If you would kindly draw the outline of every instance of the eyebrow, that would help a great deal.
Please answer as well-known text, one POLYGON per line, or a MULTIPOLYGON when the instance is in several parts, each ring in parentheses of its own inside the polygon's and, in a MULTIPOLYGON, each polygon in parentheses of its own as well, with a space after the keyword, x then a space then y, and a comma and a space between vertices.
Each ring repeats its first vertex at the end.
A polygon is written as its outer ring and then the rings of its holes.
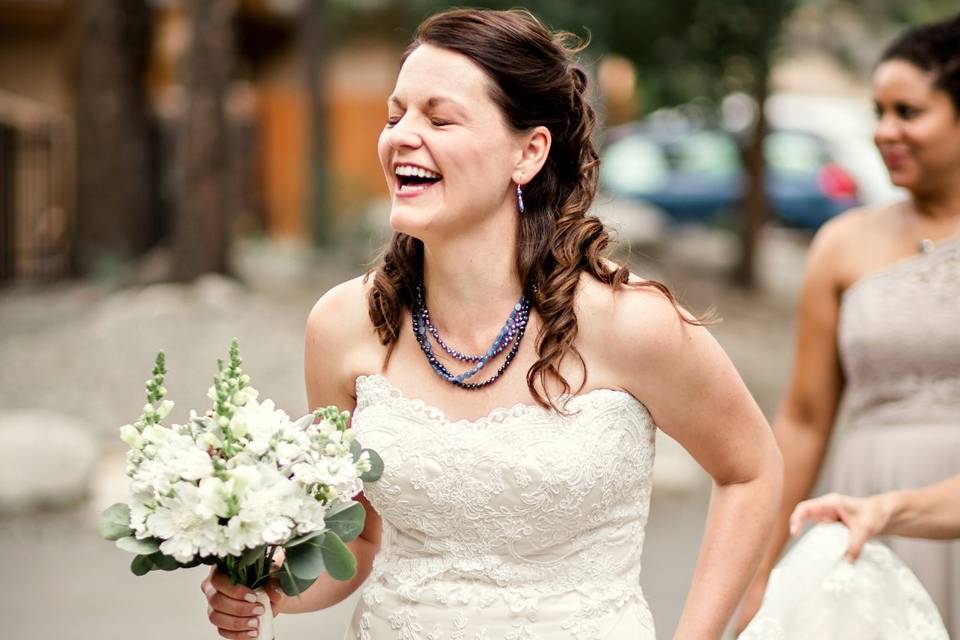
MULTIPOLYGON (((446 103, 450 104, 456 108, 462 109, 462 104, 455 100, 455 99, 443 96, 431 96, 426 102, 426 107, 431 110, 441 104, 446 103)), ((403 104, 399 98, 395 95, 391 95, 388 99, 388 103, 398 107, 402 108, 403 104)))

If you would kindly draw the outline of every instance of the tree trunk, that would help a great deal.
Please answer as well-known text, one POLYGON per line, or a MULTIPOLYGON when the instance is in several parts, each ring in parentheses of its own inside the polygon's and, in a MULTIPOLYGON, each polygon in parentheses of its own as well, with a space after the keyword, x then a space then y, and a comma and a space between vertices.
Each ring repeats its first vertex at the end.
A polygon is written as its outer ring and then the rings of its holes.
POLYGON ((768 218, 770 207, 766 189, 766 164, 764 154, 764 144, 768 128, 765 112, 765 106, 767 95, 768 69, 764 66, 758 70, 757 87, 754 94, 757 107, 757 114, 753 131, 743 155, 746 181, 741 208, 740 233, 741 252, 734 274, 734 280, 738 285, 748 288, 753 287, 756 279, 755 268, 757 243, 762 229, 768 218))
POLYGON ((307 158, 308 165, 307 206, 308 223, 313 241, 318 245, 326 245, 332 242, 334 221, 330 209, 327 157, 328 144, 326 130, 328 118, 325 91, 325 66, 327 37, 325 31, 327 1, 323 0, 311 0, 306 3, 303 19, 300 26, 299 45, 304 66, 308 103, 309 124, 311 140, 307 158))
POLYGON ((156 241, 151 195, 150 122, 145 89, 145 79, 151 39, 151 11, 145 0, 133 0, 121 3, 114 0, 82 0, 73 5, 71 20, 73 60, 70 64, 76 88, 77 161, 77 213, 75 267, 82 272, 94 268, 105 259, 130 258, 143 253, 156 241))
POLYGON ((226 111, 226 98, 234 68, 235 53, 234 30, 236 0, 188 0, 186 4, 189 44, 181 62, 180 73, 186 97, 186 104, 177 132, 174 155, 176 168, 175 181, 174 278, 179 281, 189 281, 206 272, 230 273, 229 251, 232 216, 228 204, 231 200, 230 178, 232 167, 226 111))

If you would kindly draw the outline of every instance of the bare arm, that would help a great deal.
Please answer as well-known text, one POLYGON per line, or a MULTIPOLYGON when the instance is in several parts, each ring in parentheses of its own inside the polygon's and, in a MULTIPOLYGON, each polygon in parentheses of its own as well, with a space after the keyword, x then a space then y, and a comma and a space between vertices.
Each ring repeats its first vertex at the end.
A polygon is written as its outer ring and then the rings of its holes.
MULTIPOLYGON (((306 391, 310 409, 331 405, 353 412, 357 403, 353 393, 353 376, 345 360, 345 353, 354 338, 345 334, 342 324, 344 319, 362 314, 361 321, 366 317, 365 299, 360 283, 352 280, 329 292, 316 304, 308 319, 305 336, 304 362, 306 391)), ((299 613, 327 608, 349 597, 366 579, 371 571, 373 559, 380 546, 381 521, 379 516, 362 494, 358 499, 366 511, 365 526, 360 535, 347 545, 357 560, 357 574, 352 580, 337 581, 324 572, 300 597, 286 597, 280 601, 278 610, 285 613, 299 613)), ((351 326, 346 332, 355 331, 351 326)))
POLYGON ((630 392, 647 405, 657 425, 687 449, 715 481, 705 533, 692 584, 675 636, 679 638, 719 638, 755 571, 780 498, 783 465, 769 426, 724 352, 706 329, 682 323, 672 306, 661 295, 642 292, 619 292, 614 326, 628 333, 610 341, 619 355, 611 354, 630 392))
POLYGON ((746 594, 735 627, 738 632, 744 628, 759 608, 770 572, 776 563, 789 537, 788 522, 793 508, 810 494, 819 474, 835 419, 843 384, 837 344, 837 332, 841 291, 836 274, 843 232, 829 226, 823 229, 814 241, 808 254, 806 275, 801 296, 793 371, 786 396, 775 422, 775 435, 784 460, 784 487, 780 509, 768 540, 765 544, 766 550, 757 573, 746 594))
POLYGON ((960 538, 960 475, 956 475, 938 483, 914 490, 894 491, 864 498, 860 498, 831 494, 800 503, 794 511, 791 520, 791 532, 798 535, 805 521, 829 522, 842 521, 850 530, 850 539, 847 555, 852 561, 858 557, 865 542, 876 535, 890 535, 934 539, 949 539, 960 538))

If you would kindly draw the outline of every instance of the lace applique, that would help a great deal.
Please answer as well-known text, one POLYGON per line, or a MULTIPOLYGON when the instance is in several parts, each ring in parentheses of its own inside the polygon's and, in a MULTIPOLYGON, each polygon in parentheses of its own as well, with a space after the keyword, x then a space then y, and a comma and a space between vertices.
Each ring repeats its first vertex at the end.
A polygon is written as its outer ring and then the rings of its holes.
POLYGON ((600 389, 564 400, 571 415, 561 415, 535 404, 498 409, 477 420, 449 420, 440 409, 406 397, 381 375, 363 376, 357 379, 357 405, 352 424, 363 444, 378 451, 385 461, 384 477, 366 488, 366 496, 383 518, 381 546, 360 606, 399 640, 530 640, 555 636, 557 628, 580 640, 600 639, 611 616, 630 602, 644 612, 639 616, 653 639, 652 624, 640 589, 640 558, 649 506, 655 426, 643 405, 623 391, 600 389), (554 636, 543 636, 542 625, 551 625, 554 636))

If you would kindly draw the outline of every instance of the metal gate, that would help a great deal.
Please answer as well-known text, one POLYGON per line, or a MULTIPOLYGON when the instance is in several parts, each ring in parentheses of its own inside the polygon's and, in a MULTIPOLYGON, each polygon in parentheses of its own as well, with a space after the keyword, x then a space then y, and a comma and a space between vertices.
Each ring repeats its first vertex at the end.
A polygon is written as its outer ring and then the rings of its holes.
POLYGON ((51 280, 66 275, 70 269, 70 253, 74 222, 75 139, 72 121, 65 115, 16 95, 0 91, 0 281, 21 280, 51 280))

